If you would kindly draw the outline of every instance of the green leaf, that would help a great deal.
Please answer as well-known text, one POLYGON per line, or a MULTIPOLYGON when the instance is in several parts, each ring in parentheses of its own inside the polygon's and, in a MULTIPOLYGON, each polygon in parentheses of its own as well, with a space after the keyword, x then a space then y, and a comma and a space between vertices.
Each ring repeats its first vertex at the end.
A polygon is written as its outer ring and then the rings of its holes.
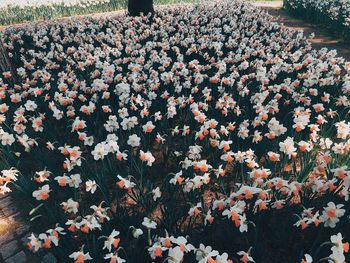
POLYGON ((32 209, 29 213, 29 215, 32 215, 38 211, 43 205, 43 203, 40 204, 36 207, 32 209))

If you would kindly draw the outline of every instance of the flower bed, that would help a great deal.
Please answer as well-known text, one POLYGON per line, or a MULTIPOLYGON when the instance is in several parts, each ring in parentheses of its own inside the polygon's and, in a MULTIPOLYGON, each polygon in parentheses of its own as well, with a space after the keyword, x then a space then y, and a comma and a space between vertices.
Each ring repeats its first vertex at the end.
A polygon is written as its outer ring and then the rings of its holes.
POLYGON ((282 29, 264 12, 240 1, 220 1, 193 6, 159 9, 152 23, 147 17, 133 18, 122 15, 110 17, 73 19, 8 29, 1 34, 17 69, 16 74, 2 71, 0 112, 1 130, 0 134, 2 158, 7 167, 0 178, 0 193, 11 191, 27 203, 34 234, 29 237, 28 248, 35 253, 53 252, 60 262, 202 262, 309 262, 328 257, 338 263, 345 260, 349 240, 350 134, 349 109, 350 82, 349 77, 350 65, 332 51, 314 51, 302 33, 282 29))
POLYGON ((328 26, 336 32, 341 33, 348 39, 350 35, 350 2, 341 0, 284 0, 284 6, 288 11, 297 16, 315 23, 321 23, 328 26))
MULTIPOLYGON (((90 14, 102 12, 113 11, 127 8, 127 0, 49 0, 45 1, 39 0, 2 0, 0 3, 0 25, 7 25, 29 21, 48 20, 50 19, 78 15, 90 14)), ((179 4, 184 2, 188 3, 195 2, 195 0, 155 0, 154 4, 179 4)))

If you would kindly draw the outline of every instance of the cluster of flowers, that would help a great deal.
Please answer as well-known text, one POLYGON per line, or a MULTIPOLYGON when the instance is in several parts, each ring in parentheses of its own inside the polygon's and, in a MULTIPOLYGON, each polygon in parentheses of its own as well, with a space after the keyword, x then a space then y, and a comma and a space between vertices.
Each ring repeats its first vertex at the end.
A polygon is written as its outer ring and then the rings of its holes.
POLYGON ((343 30, 348 33, 350 29, 350 2, 342 0, 284 0, 284 6, 290 11, 297 15, 305 18, 314 22, 323 22, 332 24, 338 31, 343 30))
MULTIPOLYGON (((0 25, 8 25, 31 21, 49 20, 55 18, 66 17, 76 15, 81 15, 98 13, 115 11, 116 10, 126 9, 128 1, 126 0, 45 0, 0 0, 0 11, 1 15, 0 20, 0 25)), ((190 3, 199 2, 199 0, 154 0, 154 4, 160 5, 161 4, 167 5, 171 4, 190 3)))
POLYGON ((11 190, 8 186, 9 183, 17 181, 18 172, 15 168, 7 170, 3 170, 1 171, 0 182, 0 194, 3 195, 7 193, 11 192, 11 190))
MULTIPOLYGON (((350 123, 349 119, 350 95, 350 66, 332 50, 314 51, 302 33, 283 29, 264 12, 242 1, 215 1, 200 5, 158 9, 155 17, 146 16, 134 18, 125 15, 97 18, 83 18, 6 29, 0 36, 17 68, 16 72, 1 72, 0 91, 1 151, 10 170, 2 171, 1 192, 8 192, 10 187, 20 190, 33 209, 30 213, 36 234, 30 236, 28 246, 33 252, 52 250, 62 260, 105 262, 209 262, 260 261, 262 255, 258 253, 258 243, 262 241, 263 229, 268 227, 260 217, 284 211, 295 217, 290 227, 302 234, 308 229, 312 240, 321 227, 336 236, 331 239, 333 246, 330 260, 344 261, 347 244, 343 246, 340 226, 349 223, 350 167, 350 123), (226 240, 226 246, 220 245, 213 239, 223 225, 226 229, 222 239, 226 240), (242 238, 246 240, 236 247, 226 247, 242 238)), ((323 256, 324 250, 314 250, 324 241, 321 236, 312 247, 302 243, 294 255, 288 255, 288 260, 310 262, 323 256)))
POLYGON ((18 0, 2 0, 0 4, 0 8, 12 7, 16 6, 21 8, 34 7, 49 6, 53 7, 55 5, 61 5, 66 7, 73 6, 77 5, 86 6, 94 5, 102 3, 107 3, 111 0, 49 0, 45 1, 39 0, 28 0, 24 1, 18 0))
POLYGON ((0 0, 0 11, 2 15, 0 19, 0 25, 7 25, 29 21, 45 20, 57 17, 64 17, 72 15, 90 14, 98 12, 111 11, 124 8, 126 7, 127 2, 123 0, 49 0, 45 1, 41 0, 0 0))

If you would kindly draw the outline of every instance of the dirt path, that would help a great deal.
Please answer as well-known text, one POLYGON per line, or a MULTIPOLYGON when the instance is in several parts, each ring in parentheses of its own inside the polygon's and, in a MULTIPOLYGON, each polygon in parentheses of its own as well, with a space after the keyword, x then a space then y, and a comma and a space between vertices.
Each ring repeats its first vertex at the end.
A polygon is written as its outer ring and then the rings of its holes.
POLYGON ((0 195, 0 263, 57 263, 56 258, 50 253, 41 258, 33 254, 26 248, 26 244, 28 241, 28 237, 30 234, 30 225, 23 219, 23 215, 19 213, 19 208, 13 200, 11 196, 7 195, 0 195))
POLYGON ((13 203, 11 197, 7 195, 5 196, 0 195, 0 262, 11 263, 22 263, 26 262, 27 257, 24 245, 26 237, 29 233, 29 226, 22 220, 20 215, 13 203))
POLYGON ((314 25, 293 17, 288 14, 283 8, 283 1, 275 1, 273 2, 255 2, 252 4, 269 12, 274 18, 276 22, 283 24, 287 28, 291 28, 297 30, 303 30, 306 36, 315 33, 315 37, 311 40, 312 46, 316 49, 320 49, 326 47, 329 49, 336 49, 339 55, 343 57, 348 61, 350 61, 350 47, 343 43, 340 39, 336 39, 326 35, 322 33, 318 25, 314 25))

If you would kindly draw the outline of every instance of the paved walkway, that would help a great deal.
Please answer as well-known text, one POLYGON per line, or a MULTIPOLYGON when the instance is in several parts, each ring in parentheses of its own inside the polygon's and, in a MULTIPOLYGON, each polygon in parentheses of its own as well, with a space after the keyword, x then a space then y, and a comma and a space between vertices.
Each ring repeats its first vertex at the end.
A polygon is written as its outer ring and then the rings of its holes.
POLYGON ((14 205, 11 197, 7 195, 0 195, 0 262, 11 263, 22 263, 29 262, 26 255, 27 251, 25 247, 26 240, 29 234, 29 225, 24 222, 21 218, 21 216, 17 209, 14 205))
POLYGON ((56 258, 50 253, 41 258, 30 252, 26 247, 28 241, 28 237, 31 233, 29 224, 24 221, 22 215, 21 215, 12 199, 9 195, 0 195, 0 263, 57 263, 56 258))
POLYGON ((340 39, 336 39, 326 35, 322 33, 320 29, 320 25, 316 25, 308 23, 300 19, 295 18, 289 15, 287 11, 283 10, 283 1, 275 1, 271 2, 265 1, 267 2, 256 2, 252 4, 256 6, 267 10, 269 14, 273 16, 275 21, 282 24, 287 28, 291 28, 297 30, 304 30, 305 35, 315 34, 315 37, 311 40, 312 46, 316 49, 320 49, 326 47, 329 49, 336 49, 338 54, 343 57, 348 61, 350 61, 350 49, 349 45, 344 44, 340 39))

